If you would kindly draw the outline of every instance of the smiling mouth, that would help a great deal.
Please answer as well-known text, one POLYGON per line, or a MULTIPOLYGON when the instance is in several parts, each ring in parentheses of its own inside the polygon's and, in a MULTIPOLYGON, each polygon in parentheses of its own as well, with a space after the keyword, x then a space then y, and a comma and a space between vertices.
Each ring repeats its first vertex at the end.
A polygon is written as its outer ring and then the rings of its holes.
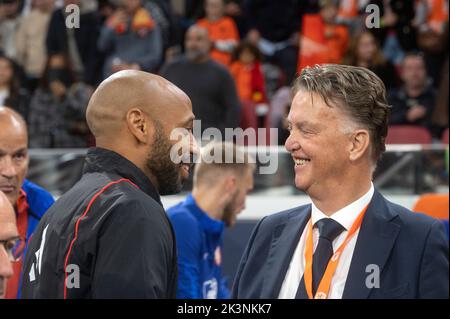
POLYGON ((307 164, 307 163, 311 161, 310 159, 302 158, 294 158, 295 167, 296 166, 303 166, 307 164))

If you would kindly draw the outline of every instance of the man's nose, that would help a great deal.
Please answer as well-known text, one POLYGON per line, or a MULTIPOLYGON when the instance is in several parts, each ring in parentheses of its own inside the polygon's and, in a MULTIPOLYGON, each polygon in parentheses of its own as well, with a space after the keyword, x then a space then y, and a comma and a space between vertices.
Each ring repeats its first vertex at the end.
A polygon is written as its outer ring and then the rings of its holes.
POLYGON ((300 143, 298 139, 293 136, 293 134, 290 134, 287 138, 285 142, 285 149, 289 152, 291 153, 299 149, 300 147, 300 143))
POLYGON ((4 278, 8 278, 12 277, 13 273, 13 269, 12 264, 8 255, 8 254, 3 245, 0 245, 0 277, 4 278))

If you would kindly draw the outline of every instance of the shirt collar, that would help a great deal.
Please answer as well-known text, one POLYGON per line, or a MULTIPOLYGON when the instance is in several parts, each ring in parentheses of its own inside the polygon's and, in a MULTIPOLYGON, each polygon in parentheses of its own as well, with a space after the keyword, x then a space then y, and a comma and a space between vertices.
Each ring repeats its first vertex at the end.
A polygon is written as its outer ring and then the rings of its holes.
POLYGON ((218 236, 222 234, 225 226, 223 221, 219 221, 211 218, 208 214, 201 209, 196 202, 192 194, 189 194, 185 202, 188 207, 189 205, 191 209, 189 210, 199 222, 201 226, 204 231, 218 236))
POLYGON ((372 182, 371 186, 368 192, 358 199, 350 204, 339 210, 329 217, 322 212, 312 203, 312 220, 313 226, 318 221, 324 218, 331 218, 337 222, 344 227, 347 231, 350 229, 357 217, 361 212, 370 202, 373 196, 374 192, 374 187, 372 182))
POLYGON ((126 158, 113 151, 97 147, 95 148, 90 148, 87 153, 83 173, 102 172, 111 172, 128 179, 139 187, 144 192, 154 199, 162 206, 160 195, 147 176, 139 168, 126 158))
POLYGON ((27 200, 27 196, 24 190, 22 189, 20 189, 19 196, 16 203, 16 214, 19 215, 20 215, 27 212, 29 207, 27 200))

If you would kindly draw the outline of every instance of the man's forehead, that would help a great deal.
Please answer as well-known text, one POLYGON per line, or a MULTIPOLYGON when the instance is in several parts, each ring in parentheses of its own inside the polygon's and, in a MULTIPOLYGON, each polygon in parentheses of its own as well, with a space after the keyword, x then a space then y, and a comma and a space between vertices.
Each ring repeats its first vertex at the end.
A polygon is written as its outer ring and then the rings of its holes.
POLYGON ((0 152, 5 153, 15 153, 19 151, 26 150, 28 149, 28 142, 27 135, 25 134, 18 135, 12 134, 4 134, 0 133, 0 152))

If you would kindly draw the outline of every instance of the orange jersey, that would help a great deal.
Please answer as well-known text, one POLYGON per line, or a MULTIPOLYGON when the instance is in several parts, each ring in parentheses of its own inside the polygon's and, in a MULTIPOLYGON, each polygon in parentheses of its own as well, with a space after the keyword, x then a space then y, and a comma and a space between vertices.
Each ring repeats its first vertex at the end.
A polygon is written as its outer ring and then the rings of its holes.
POLYGON ((252 96, 252 80, 251 67, 244 64, 238 61, 235 62, 230 65, 230 71, 235 81, 238 94, 241 100, 251 100, 252 96))
POLYGON ((341 18, 346 19, 350 19, 355 18, 359 16, 358 9, 358 0, 341 0, 340 3, 338 12, 338 16, 341 18))
POLYGON ((348 30, 346 26, 340 25, 325 25, 325 30, 330 33, 330 37, 326 38, 326 43, 328 55, 326 63, 340 64, 346 52, 348 45, 349 39, 348 30))
MULTIPOLYGON (((239 34, 234 20, 228 17, 225 17, 213 22, 210 21, 205 18, 197 21, 197 25, 204 28, 208 30, 209 37, 211 41, 228 41, 230 40, 238 42, 239 40, 239 34)), ((227 66, 230 64, 231 58, 231 52, 220 51, 215 47, 211 52, 211 57, 215 60, 227 66)))
POLYGON ((436 32, 440 33, 443 31, 445 22, 448 20, 448 3, 444 0, 428 0, 427 2, 429 13, 427 18, 427 22, 430 27, 436 32))
POLYGON ((347 27, 340 25, 333 25, 325 24, 322 18, 319 14, 308 14, 303 17, 302 31, 300 41, 300 47, 298 61, 298 73, 306 66, 312 66, 316 64, 333 63, 340 63, 347 49, 349 38, 347 27))

